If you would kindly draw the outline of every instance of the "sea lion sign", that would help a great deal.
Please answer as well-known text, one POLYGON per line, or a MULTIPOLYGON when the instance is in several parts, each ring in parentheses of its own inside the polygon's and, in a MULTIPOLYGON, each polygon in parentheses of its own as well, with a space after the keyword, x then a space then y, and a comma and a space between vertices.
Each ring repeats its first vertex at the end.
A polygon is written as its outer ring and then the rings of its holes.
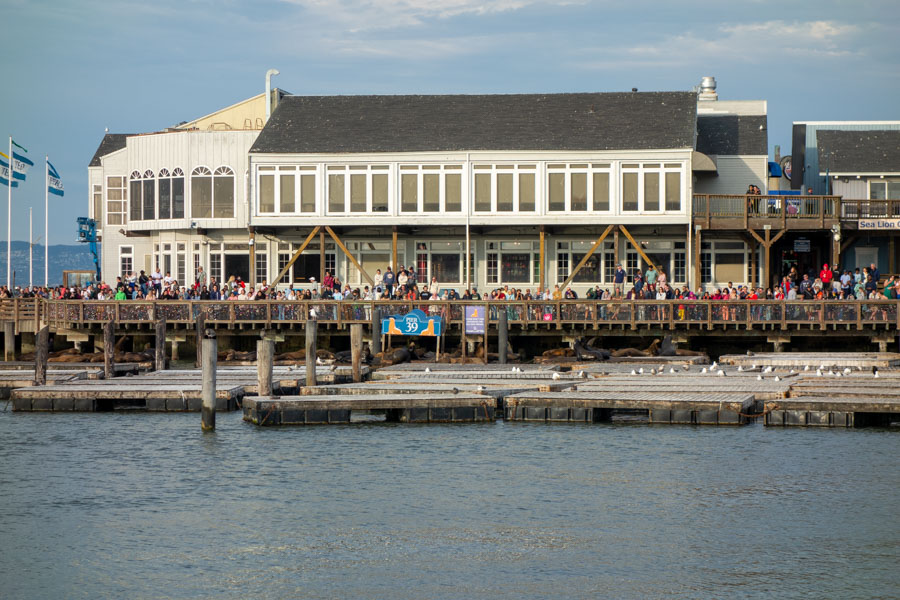
POLYGON ((442 332, 442 317, 438 316, 428 316, 422 310, 415 309, 404 315, 394 315, 386 317, 382 319, 382 334, 387 335, 391 334, 396 335, 440 336, 442 332))

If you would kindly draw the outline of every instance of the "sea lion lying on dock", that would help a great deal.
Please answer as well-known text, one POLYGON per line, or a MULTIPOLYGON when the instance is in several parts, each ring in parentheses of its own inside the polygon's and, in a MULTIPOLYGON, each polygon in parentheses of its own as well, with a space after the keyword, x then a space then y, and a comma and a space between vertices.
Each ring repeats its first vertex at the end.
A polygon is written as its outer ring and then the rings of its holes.
POLYGON ((586 342, 581 338, 577 339, 574 344, 574 350, 578 360, 593 360, 597 359, 602 360, 609 360, 612 354, 607 350, 594 347, 593 342, 597 339, 596 337, 586 342))

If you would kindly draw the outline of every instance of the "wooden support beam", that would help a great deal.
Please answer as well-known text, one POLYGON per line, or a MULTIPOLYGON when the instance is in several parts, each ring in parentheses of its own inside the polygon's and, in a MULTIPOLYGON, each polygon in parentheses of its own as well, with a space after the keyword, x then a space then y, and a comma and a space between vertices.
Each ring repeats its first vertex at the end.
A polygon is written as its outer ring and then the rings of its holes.
POLYGON ((370 286, 374 287, 374 279, 366 272, 358 261, 349 251, 335 233, 329 226, 325 227, 326 232, 330 235, 337 245, 359 271, 362 276, 367 280, 370 286))
POLYGON ((251 289, 255 289, 257 284, 256 277, 256 236, 255 229, 250 228, 249 249, 249 276, 251 289))
POLYGON ((606 238, 616 225, 609 225, 600 237, 596 241, 581 260, 576 266, 562 285, 563 290, 570 285, 573 279, 594 253, 601 245, 606 238))
POLYGON ((695 233, 694 252, 694 259, 695 281, 697 288, 699 288, 703 285, 702 278, 701 248, 702 228, 698 226, 695 233))
POLYGON ((620 256, 619 228, 615 228, 613 233, 614 239, 614 249, 615 261, 618 265, 622 260, 620 256))
POLYGON ((638 242, 637 243, 628 231, 624 225, 619 225, 618 227, 643 259, 647 264, 656 268, 655 264, 643 250, 638 242))
MULTIPOLYGON (((275 279, 271 282, 270 286, 273 287, 279 283, 280 281, 289 270, 309 244, 316 234, 321 230, 321 226, 316 226, 304 241, 275 279)), ((254 268, 252 264, 250 268, 254 268)))
POLYGON ((859 239, 860 235, 850 235, 842 241, 840 248, 840 253, 842 254, 853 244, 859 239))
POLYGON ((392 231, 391 263, 392 270, 396 272, 398 267, 397 261, 398 231, 397 226, 393 226, 392 231))
POLYGON ((325 235, 325 231, 320 229, 319 234, 319 251, 320 255, 319 284, 323 283, 325 279, 326 268, 325 235))
POLYGON ((542 224, 539 229, 539 289, 543 292, 545 285, 545 229, 542 224))

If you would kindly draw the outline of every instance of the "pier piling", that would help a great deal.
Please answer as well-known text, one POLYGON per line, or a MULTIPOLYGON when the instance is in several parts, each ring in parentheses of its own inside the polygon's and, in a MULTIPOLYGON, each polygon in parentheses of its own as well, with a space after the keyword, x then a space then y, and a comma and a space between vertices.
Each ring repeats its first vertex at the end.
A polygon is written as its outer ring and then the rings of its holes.
POLYGON ((205 327, 206 313, 201 312, 197 315, 195 324, 196 336, 196 353, 195 368, 199 368, 202 363, 202 345, 203 334, 205 327))
POLYGON ((4 361, 11 361, 15 360, 15 324, 12 320, 3 322, 4 344, 4 361))
POLYGON ((211 431, 215 429, 216 413, 216 381, 217 359, 217 338, 214 330, 206 329, 202 341, 202 356, 201 427, 204 431, 211 431))
POLYGON ((274 347, 274 340, 264 338, 257 341, 257 359, 258 393, 259 396, 271 396, 273 393, 273 369, 274 347))
POLYGON ((161 318, 156 324, 155 335, 155 370, 160 371, 166 368, 165 348, 166 338, 166 323, 165 318, 161 318))
POLYGON ((361 372, 360 365, 362 350, 362 324, 351 324, 351 362, 352 378, 354 383, 361 383, 361 372))
POLYGON ((318 324, 316 319, 311 318, 306 320, 305 329, 305 351, 306 383, 307 386, 317 386, 316 369, 317 358, 316 354, 317 340, 317 328, 318 324))
MULTIPOLYGON (((381 342, 381 325, 380 310, 377 306, 372 308, 372 318, 371 329, 372 335, 371 352, 373 356, 378 354, 382 351, 381 342)), ((898 340, 900 340, 900 336, 898 336, 898 340)))
POLYGON ((501 307, 498 317, 498 360, 500 364, 507 364, 508 354, 508 316, 506 308, 501 307))
POLYGON ((47 365, 49 354, 49 326, 45 326, 41 328, 36 337, 35 362, 35 376, 34 380, 35 384, 41 386, 46 385, 47 379, 47 365))
POLYGON ((114 356, 115 358, 115 321, 111 318, 104 326, 103 339, 104 337, 104 378, 108 380, 113 378, 115 375, 114 356))

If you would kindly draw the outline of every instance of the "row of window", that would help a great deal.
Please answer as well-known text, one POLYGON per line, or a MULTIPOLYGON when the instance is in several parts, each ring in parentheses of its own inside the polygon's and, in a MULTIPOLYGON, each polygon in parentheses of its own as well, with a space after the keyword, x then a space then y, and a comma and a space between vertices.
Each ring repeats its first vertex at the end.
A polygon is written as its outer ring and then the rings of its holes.
MULTIPOLYGON (((551 163, 543 165, 536 164, 474 164, 471 171, 473 210, 477 213, 511 213, 534 214, 542 210, 548 213, 609 213, 615 211, 641 213, 681 212, 683 204, 683 163, 551 163)), ((259 166, 257 171, 258 191, 258 214, 263 215, 293 214, 319 214, 319 197, 325 198, 325 214, 389 214, 395 197, 398 214, 441 213, 462 213, 466 196, 466 172, 462 164, 398 165, 395 172, 389 164, 375 165, 327 165, 323 183, 317 166, 259 166)))

